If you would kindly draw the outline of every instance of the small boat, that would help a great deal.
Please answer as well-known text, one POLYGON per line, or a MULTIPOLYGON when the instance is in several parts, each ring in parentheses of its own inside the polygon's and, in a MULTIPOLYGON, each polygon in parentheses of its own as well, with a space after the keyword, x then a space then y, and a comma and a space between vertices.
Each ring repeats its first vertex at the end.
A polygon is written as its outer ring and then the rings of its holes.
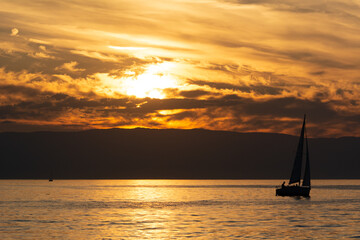
POLYGON ((53 182, 53 172, 51 169, 50 175, 48 180, 49 182, 53 182))
POLYGON ((296 154, 291 175, 288 185, 285 185, 284 181, 281 187, 276 189, 276 196, 298 196, 309 197, 310 192, 311 188, 310 173, 310 166, 309 157, 308 144, 308 140, 305 127, 305 123, 306 115, 304 115, 304 118, 300 136, 296 154), (304 148, 306 148, 305 158, 306 158, 305 166, 305 170, 303 178, 302 185, 301 184, 301 176, 304 148))

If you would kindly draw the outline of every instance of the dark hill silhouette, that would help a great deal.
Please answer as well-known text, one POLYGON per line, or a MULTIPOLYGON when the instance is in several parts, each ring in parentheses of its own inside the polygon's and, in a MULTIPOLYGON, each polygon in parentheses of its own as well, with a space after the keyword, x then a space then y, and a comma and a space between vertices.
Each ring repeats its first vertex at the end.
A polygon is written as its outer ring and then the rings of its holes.
MULTIPOLYGON (((54 178, 67 178, 71 179, 94 178, 193 178, 251 179, 256 178, 269 179, 273 178, 287 179, 290 175, 298 137, 282 134, 260 133, 241 133, 195 129, 191 130, 119 129, 93 130, 77 132, 44 132, 22 133, 0 133, 0 179, 48 178, 51 171, 54 178)), ((309 140, 312 178, 360 178, 360 138, 345 137, 343 138, 321 138, 309 140)))

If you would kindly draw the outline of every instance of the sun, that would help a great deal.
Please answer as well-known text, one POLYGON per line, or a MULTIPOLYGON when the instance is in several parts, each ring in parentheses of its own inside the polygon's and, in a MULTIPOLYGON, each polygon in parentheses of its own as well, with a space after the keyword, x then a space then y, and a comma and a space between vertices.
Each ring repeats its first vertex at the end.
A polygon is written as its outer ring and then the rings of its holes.
MULTIPOLYGON (((162 63, 152 64, 147 66, 145 72, 137 76, 127 77, 123 83, 126 95, 133 96, 140 98, 147 98, 145 97, 162 99, 166 97, 165 89, 172 88, 176 88, 178 85, 176 80, 171 76, 170 71, 174 66, 174 64, 169 62, 162 63)), ((136 74, 130 71, 126 73, 129 75, 136 74)))
POLYGON ((168 97, 170 91, 165 91, 169 89, 177 89, 183 86, 178 78, 174 77, 175 68, 179 68, 176 63, 170 62, 163 62, 161 63, 149 64, 145 66, 144 71, 140 74, 136 73, 137 69, 128 69, 121 77, 117 77, 108 73, 98 73, 94 76, 99 79, 99 86, 94 90, 106 96, 123 95, 139 98, 153 98, 162 99, 168 97))

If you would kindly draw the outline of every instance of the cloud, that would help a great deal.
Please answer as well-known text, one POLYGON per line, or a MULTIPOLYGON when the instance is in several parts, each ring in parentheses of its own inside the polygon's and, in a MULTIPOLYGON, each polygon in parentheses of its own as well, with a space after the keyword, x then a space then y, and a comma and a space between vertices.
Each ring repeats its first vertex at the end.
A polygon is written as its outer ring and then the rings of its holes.
POLYGON ((360 135, 355 129, 359 129, 360 96, 359 73, 360 55, 358 33, 360 29, 359 4, 351 1, 287 1, 283 0, 171 1, 161 0, 155 3, 146 1, 118 1, 110 0, 105 4, 76 1, 33 1, 17 0, 2 4, 0 28, 0 98, 1 118, 20 129, 40 129, 41 125, 54 129, 110 127, 133 127, 186 128, 199 127, 217 130, 252 131, 295 133, 299 120, 304 112, 309 113, 312 131, 321 136, 360 135), (150 92, 157 93, 152 95, 164 99, 148 98, 150 92))
POLYGON ((19 32, 20 31, 16 28, 13 28, 12 30, 11 28, 11 32, 10 36, 17 36, 19 32))
POLYGON ((66 70, 72 72, 80 72, 85 71, 85 69, 77 68, 76 67, 78 64, 78 62, 74 61, 66 63, 65 63, 59 67, 56 67, 55 70, 62 70, 60 69, 66 70))
POLYGON ((213 93, 208 91, 200 90, 192 90, 188 91, 181 91, 180 94, 179 92, 180 96, 187 98, 196 98, 208 95, 213 95, 213 93))
MULTIPOLYGON (((124 126, 136 126, 165 128, 180 124, 184 128, 189 126, 211 129, 217 129, 239 131, 267 131, 297 134, 299 122, 303 113, 307 113, 310 119, 309 132, 315 135, 330 136, 337 136, 340 132, 350 134, 356 133, 355 129, 359 129, 360 114, 349 115, 334 108, 337 102, 323 102, 315 100, 303 100, 292 97, 288 98, 272 99, 257 101, 251 98, 242 98, 235 95, 228 95, 210 100, 187 99, 136 99, 127 97, 121 98, 102 98, 74 97, 64 93, 44 92, 33 88, 10 85, 0 87, 1 94, 12 98, 16 97, 23 99, 17 102, 9 102, 0 106, 0 117, 5 120, 21 124, 41 124, 46 123, 59 129, 64 125, 72 126, 72 130, 77 125, 79 129, 100 127, 104 128, 124 126), (337 125, 336 130, 330 127, 337 125)), ((199 92, 195 92, 197 97, 199 92)))
POLYGON ((281 95, 282 91, 284 91, 284 89, 263 85, 250 85, 248 86, 231 84, 227 83, 215 82, 211 82, 200 80, 188 80, 189 83, 201 86, 208 86, 219 90, 224 89, 243 92, 247 93, 251 93, 251 92, 262 95, 281 95))
POLYGON ((39 58, 50 59, 54 59, 55 57, 43 52, 34 52, 36 53, 32 53, 28 55, 34 58, 39 58))
POLYGON ((116 75, 123 75, 123 72, 135 67, 139 69, 146 64, 159 62, 162 60, 151 58, 145 59, 141 59, 126 55, 111 55, 100 53, 83 54, 83 52, 78 52, 72 49, 66 49, 60 48, 50 45, 45 45, 32 42, 30 43, 26 42, 26 50, 22 51, 8 51, 0 49, 0 66, 4 68, 8 71, 20 72, 25 71, 32 73, 55 74, 61 74, 65 73, 73 77, 86 77, 98 73, 110 73, 116 75))

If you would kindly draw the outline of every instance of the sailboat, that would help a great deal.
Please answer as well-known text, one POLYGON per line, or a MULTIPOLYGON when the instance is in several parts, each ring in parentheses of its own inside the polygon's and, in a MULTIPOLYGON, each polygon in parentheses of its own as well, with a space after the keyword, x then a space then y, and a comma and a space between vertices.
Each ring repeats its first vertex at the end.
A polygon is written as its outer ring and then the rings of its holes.
POLYGON ((281 187, 276 189, 276 196, 300 196, 309 197, 310 192, 311 188, 310 173, 310 164, 309 160, 308 141, 305 126, 306 115, 304 115, 304 118, 298 145, 297 150, 289 183, 286 187, 284 182, 281 187), (305 170, 303 178, 302 185, 301 184, 301 176, 304 148, 306 148, 305 158, 306 158, 305 166, 305 170))

